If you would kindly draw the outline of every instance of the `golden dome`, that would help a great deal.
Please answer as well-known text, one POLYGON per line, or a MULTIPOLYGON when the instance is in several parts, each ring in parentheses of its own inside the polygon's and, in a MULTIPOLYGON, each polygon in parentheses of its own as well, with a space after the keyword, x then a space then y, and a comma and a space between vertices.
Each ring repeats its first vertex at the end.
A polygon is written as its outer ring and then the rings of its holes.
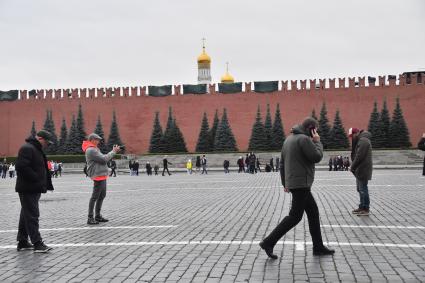
POLYGON ((221 82, 224 83, 233 83, 234 81, 233 75, 232 77, 227 71, 226 74, 221 77, 221 82))
POLYGON ((211 63, 211 59, 209 55, 205 52, 205 47, 203 47, 203 51, 201 55, 198 56, 197 61, 199 63, 211 63))

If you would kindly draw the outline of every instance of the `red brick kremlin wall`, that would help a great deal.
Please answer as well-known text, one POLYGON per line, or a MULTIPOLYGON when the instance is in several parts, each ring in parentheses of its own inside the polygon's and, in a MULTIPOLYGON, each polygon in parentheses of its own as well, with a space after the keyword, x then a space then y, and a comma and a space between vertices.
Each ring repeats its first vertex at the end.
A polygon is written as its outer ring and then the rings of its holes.
POLYGON ((267 104, 271 106, 272 119, 278 102, 279 102, 285 131, 287 135, 292 126, 310 114, 314 107, 318 116, 323 102, 327 104, 329 121, 333 123, 335 112, 339 108, 345 129, 352 127, 367 128, 374 101, 378 101, 378 111, 382 108, 382 101, 386 98, 391 116, 393 111, 396 98, 399 97, 402 109, 410 132, 411 140, 414 147, 425 130, 424 114, 425 104, 425 78, 417 80, 416 75, 412 75, 410 84, 406 82, 405 76, 400 75, 398 79, 388 79, 384 76, 379 78, 375 85, 367 83, 365 78, 334 79, 324 80, 283 81, 279 83, 279 91, 264 94, 251 91, 251 83, 245 83, 244 92, 236 94, 220 94, 215 91, 216 85, 210 85, 210 93, 202 95, 181 95, 181 86, 174 86, 174 95, 166 97, 151 97, 146 95, 146 87, 137 87, 59 90, 37 90, 37 97, 28 97, 28 91, 20 91, 20 99, 12 102, 0 102, 0 156, 14 156, 29 133, 34 119, 37 130, 41 129, 44 123, 47 108, 52 110, 57 134, 59 136, 62 118, 65 117, 69 132, 72 114, 77 114, 78 104, 82 105, 87 133, 94 130, 97 118, 100 114, 106 137, 109 133, 113 109, 116 113, 121 137, 129 153, 144 153, 148 151, 155 111, 159 111, 162 127, 165 128, 169 105, 173 108, 173 113, 184 136, 189 151, 194 151, 200 129, 203 112, 206 111, 211 126, 215 110, 218 109, 221 117, 223 107, 227 109, 230 124, 240 150, 247 150, 251 129, 255 119, 257 107, 259 104, 264 118, 267 104), (105 92, 104 98, 96 96, 105 92))

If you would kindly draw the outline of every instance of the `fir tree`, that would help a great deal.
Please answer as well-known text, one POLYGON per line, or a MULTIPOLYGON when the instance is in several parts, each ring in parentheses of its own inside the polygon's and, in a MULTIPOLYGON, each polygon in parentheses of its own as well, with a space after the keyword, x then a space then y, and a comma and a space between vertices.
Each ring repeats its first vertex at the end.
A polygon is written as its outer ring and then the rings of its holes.
POLYGON ((217 151, 238 151, 236 141, 232 132, 227 116, 227 112, 225 108, 224 109, 223 114, 221 120, 217 129, 214 146, 214 150, 217 151))
POLYGON ((278 103, 277 105, 272 131, 272 149, 275 150, 281 150, 286 137, 285 136, 283 125, 280 112, 280 107, 278 103))
POLYGON ((35 126, 35 122, 33 119, 32 123, 31 132, 30 130, 30 135, 33 137, 35 137, 37 132, 35 126))
POLYGON ((214 147, 216 134, 220 121, 218 117, 218 110, 216 109, 213 122, 212 128, 210 130, 210 134, 209 132, 210 138, 210 151, 214 151, 214 147))
POLYGON ((311 115, 311 117, 315 119, 317 122, 319 120, 316 115, 315 109, 313 109, 311 115))
POLYGON ((252 128, 252 131, 249 143, 248 151, 258 151, 267 150, 266 146, 265 148, 266 139, 264 126, 262 122, 260 108, 258 105, 256 118, 252 128))
POLYGON ((173 121, 172 134, 174 142, 174 144, 173 148, 175 149, 172 151, 178 153, 183 152, 187 152, 187 150, 183 134, 182 133, 178 126, 176 119, 174 117, 173 121))
POLYGON ((349 141, 347 135, 343 126, 342 121, 340 117, 339 110, 337 110, 335 116, 333 127, 331 130, 331 137, 332 137, 331 141, 329 145, 329 148, 336 149, 345 149, 349 148, 349 141))
POLYGON ((81 143, 78 142, 78 137, 79 137, 76 120, 74 115, 73 114, 72 119, 71 126, 69 132, 69 134, 67 140, 65 144, 65 153, 68 154, 81 154, 82 152, 81 143))
POLYGON ((85 131, 83 113, 81 104, 79 104, 78 113, 76 122, 76 126, 77 132, 75 144, 79 144, 80 152, 82 143, 86 138, 87 135, 85 131))
POLYGON ((95 133, 101 137, 102 137, 102 139, 99 143, 98 147, 101 152, 103 153, 107 153, 108 151, 108 150, 105 143, 105 135, 103 129, 103 124, 102 126, 100 115, 98 115, 96 126, 94 130, 94 134, 95 133))
POLYGON ((211 151, 211 145, 209 133, 209 127, 208 120, 206 112, 204 112, 199 135, 196 147, 196 152, 207 152, 211 151))
POLYGON ((380 125, 380 116, 377 107, 377 103, 375 100, 373 109, 371 113, 368 126, 368 130, 372 136, 371 139, 372 144, 373 148, 379 148, 383 147, 382 142, 382 133, 380 125))
POLYGON ((392 118, 389 129, 389 136, 390 146, 393 148, 406 148, 411 147, 409 132, 405 121, 399 101, 399 97, 396 100, 396 106, 394 110, 392 118))
POLYGON ((387 107, 387 103, 384 99, 383 106, 380 116, 379 127, 380 128, 382 137, 381 138, 380 146, 386 148, 390 147, 389 135, 390 121, 390 116, 389 111, 387 107))
POLYGON ((264 128, 266 140, 265 141, 264 148, 267 150, 272 150, 273 148, 273 128, 271 116, 270 111, 270 107, 268 103, 267 106, 266 115, 265 119, 264 128))
POLYGON ((161 144, 161 140, 163 135, 162 128, 159 119, 159 112, 156 112, 151 136, 150 141, 149 153, 158 153, 162 152, 161 144))
MULTIPOLYGON (((119 134, 118 125, 117 123, 115 111, 113 111, 113 117, 112 119, 110 131, 107 144, 107 151, 111 151, 114 145, 118 145, 121 146, 125 145, 122 142, 119 134)), ((121 153, 124 153, 125 151, 126 150, 121 150, 121 153)))
POLYGON ((173 122, 172 109, 173 108, 169 107, 167 123, 166 128, 162 137, 161 142, 161 146, 162 152, 169 153, 175 152, 174 151, 175 140, 172 140, 176 137, 173 134, 173 122))
POLYGON ((47 110, 46 113, 46 118, 43 129, 51 133, 51 140, 53 143, 48 146, 45 150, 45 153, 51 155, 56 153, 58 145, 57 136, 55 131, 55 127, 54 122, 52 116, 52 111, 47 110))
POLYGON ((324 101, 321 109, 319 123, 319 127, 318 132, 320 136, 320 139, 325 149, 329 148, 329 144, 331 140, 331 136, 330 134, 331 128, 329 124, 329 121, 327 117, 327 111, 325 102, 324 101))
POLYGON ((67 130, 65 118, 63 118, 60 132, 60 138, 59 140, 57 153, 60 154, 66 154, 66 148, 65 148, 67 140, 67 134, 68 136, 67 130))

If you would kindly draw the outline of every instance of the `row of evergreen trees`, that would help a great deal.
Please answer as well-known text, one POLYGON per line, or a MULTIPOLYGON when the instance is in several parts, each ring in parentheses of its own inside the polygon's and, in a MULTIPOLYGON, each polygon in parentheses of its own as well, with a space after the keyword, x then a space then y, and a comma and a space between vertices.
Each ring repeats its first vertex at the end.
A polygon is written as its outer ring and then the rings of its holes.
POLYGON ((397 98, 393 114, 391 121, 387 107, 386 99, 384 100, 381 112, 378 112, 377 102, 375 100, 373 109, 370 116, 368 130, 372 135, 372 146, 375 148, 407 148, 411 146, 409 131, 404 118, 402 110, 400 105, 399 98, 397 98))
MULTIPOLYGON (((49 131, 52 135, 52 139, 53 143, 46 149, 46 153, 50 155, 61 154, 82 154, 82 143, 86 138, 87 135, 85 130, 83 113, 81 105, 79 105, 77 117, 76 120, 74 114, 72 117, 71 126, 68 132, 67 128, 65 118, 62 119, 59 140, 56 134, 55 125, 52 116, 52 111, 48 109, 43 129, 49 131)), ((105 137, 100 117, 98 117, 94 132, 103 138, 99 145, 100 150, 105 153, 111 151, 114 144, 123 145, 119 133, 115 112, 114 111, 108 139, 105 144, 105 137)), ((35 137, 36 131, 35 122, 32 121, 31 135, 35 137)))

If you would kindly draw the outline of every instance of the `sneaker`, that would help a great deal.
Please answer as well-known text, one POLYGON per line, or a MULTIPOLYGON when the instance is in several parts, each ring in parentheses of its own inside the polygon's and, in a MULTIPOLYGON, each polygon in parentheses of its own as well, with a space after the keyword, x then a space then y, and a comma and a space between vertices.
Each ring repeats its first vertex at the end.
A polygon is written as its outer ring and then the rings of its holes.
POLYGON ((19 241, 17 245, 17 251, 27 250, 31 250, 35 247, 27 241, 19 241))
POLYGON ((277 259, 278 257, 277 255, 273 254, 273 248, 268 246, 263 242, 265 241, 263 241, 259 243, 260 247, 264 250, 268 257, 270 257, 272 259, 277 259))
POLYGON ((34 244, 34 253, 45 253, 52 249, 52 248, 47 246, 41 241, 40 241, 34 244))
POLYGON ((369 214, 369 209, 362 209, 358 214, 357 212, 357 216, 368 216, 369 214))
POLYGON ((313 248, 313 255, 315 256, 332 255, 335 253, 335 250, 330 249, 324 246, 323 246, 319 248, 313 248))
POLYGON ((95 221, 100 222, 108 222, 109 220, 105 218, 104 218, 101 216, 96 216, 95 219, 95 221))
POLYGON ((93 218, 91 217, 89 218, 88 219, 87 224, 90 225, 95 225, 100 223, 93 218))
POLYGON ((358 209, 354 209, 352 212, 352 214, 357 214, 361 212, 363 210, 360 208, 356 208, 358 209))

